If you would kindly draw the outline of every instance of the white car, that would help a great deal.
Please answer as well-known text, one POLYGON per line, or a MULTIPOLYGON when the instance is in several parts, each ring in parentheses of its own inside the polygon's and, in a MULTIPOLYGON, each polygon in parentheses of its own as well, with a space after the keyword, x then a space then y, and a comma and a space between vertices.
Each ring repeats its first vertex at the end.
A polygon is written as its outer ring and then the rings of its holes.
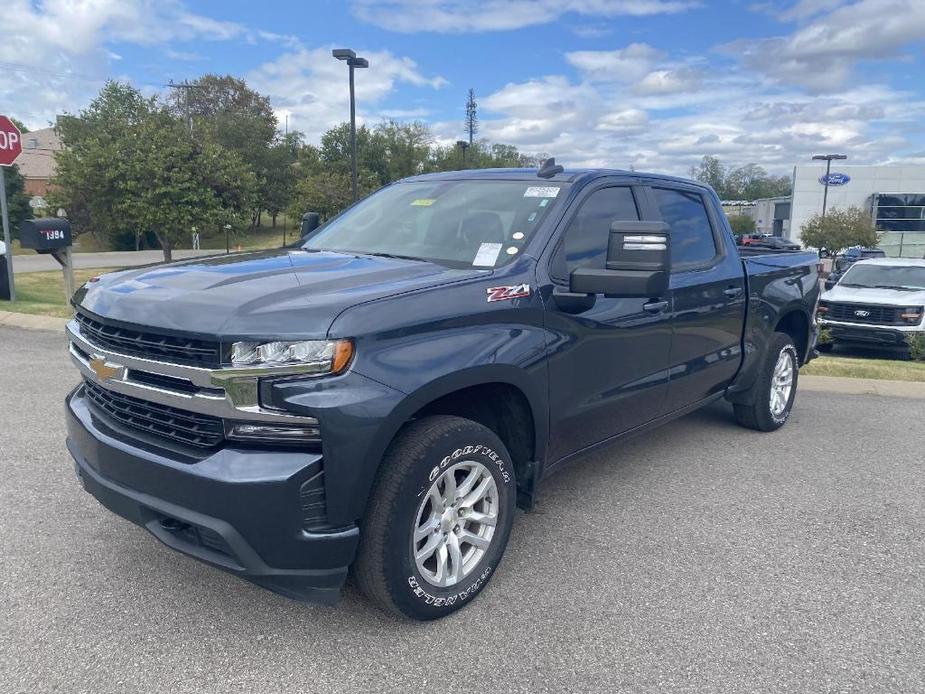
POLYGON ((878 258, 855 262, 839 279, 835 286, 822 294, 817 313, 820 326, 828 329, 834 342, 818 347, 829 348, 835 343, 847 343, 864 346, 905 350, 907 345, 907 337, 911 334, 925 331, 923 316, 925 312, 925 260, 896 258, 878 258))

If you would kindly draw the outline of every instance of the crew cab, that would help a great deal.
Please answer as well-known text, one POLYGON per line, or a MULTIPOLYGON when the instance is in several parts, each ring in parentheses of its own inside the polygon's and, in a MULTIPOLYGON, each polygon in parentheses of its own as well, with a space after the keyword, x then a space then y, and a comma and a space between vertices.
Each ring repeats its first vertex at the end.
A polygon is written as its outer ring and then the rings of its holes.
POLYGON ((923 332, 923 315, 925 311, 925 260, 894 258, 873 258, 866 260, 857 260, 849 267, 834 286, 823 294, 818 308, 819 324, 826 329, 831 340, 818 346, 823 351, 829 351, 836 343, 904 352, 908 351, 908 339, 911 335, 923 332))
POLYGON ((680 178, 610 170, 564 170, 550 160, 540 169, 447 172, 413 177, 385 187, 316 229, 293 248, 203 258, 113 273, 91 280, 77 292, 68 331, 70 353, 83 379, 67 398, 68 445, 84 488, 110 510, 146 528, 164 544, 288 596, 332 603, 350 570, 367 597, 388 611, 416 619, 439 618, 471 602, 495 573, 507 543, 516 507, 533 508, 541 480, 577 457, 726 397, 739 424, 762 432, 785 424, 795 399, 799 366, 811 358, 819 284, 816 254, 738 250, 716 194, 704 185, 680 178))

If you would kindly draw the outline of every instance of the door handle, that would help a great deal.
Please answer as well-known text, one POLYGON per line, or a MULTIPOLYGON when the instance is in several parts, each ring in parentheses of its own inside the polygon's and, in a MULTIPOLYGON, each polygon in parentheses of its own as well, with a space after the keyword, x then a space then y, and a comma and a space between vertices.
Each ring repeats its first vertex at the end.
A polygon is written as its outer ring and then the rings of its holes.
POLYGON ((658 300, 656 301, 651 301, 643 305, 643 310, 650 313, 658 313, 663 311, 668 308, 668 300, 658 300))
POLYGON ((723 291, 724 295, 730 299, 734 299, 739 297, 742 294, 743 290, 741 287, 729 287, 723 291))

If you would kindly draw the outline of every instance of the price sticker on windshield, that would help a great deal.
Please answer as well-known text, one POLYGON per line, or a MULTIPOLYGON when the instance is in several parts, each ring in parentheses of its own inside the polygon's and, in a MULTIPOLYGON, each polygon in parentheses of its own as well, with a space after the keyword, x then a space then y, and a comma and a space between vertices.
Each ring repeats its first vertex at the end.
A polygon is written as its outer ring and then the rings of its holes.
POLYGON ((502 247, 502 243, 482 243, 479 248, 475 258, 472 263, 473 266, 480 267, 494 267, 502 247))
POLYGON ((561 188, 553 186, 548 187, 544 186, 531 186, 526 189, 522 197, 547 198, 556 198, 560 189, 561 188))

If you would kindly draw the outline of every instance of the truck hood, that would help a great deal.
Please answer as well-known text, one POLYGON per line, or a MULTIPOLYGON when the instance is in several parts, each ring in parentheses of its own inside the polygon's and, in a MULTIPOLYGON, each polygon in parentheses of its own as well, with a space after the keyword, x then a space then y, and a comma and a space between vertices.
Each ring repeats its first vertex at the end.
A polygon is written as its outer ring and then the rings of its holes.
POLYGON ((86 283, 75 295, 75 304, 101 317, 137 325, 217 337, 324 338, 335 317, 345 309, 370 300, 465 279, 485 271, 449 268, 429 262, 320 251, 282 249, 273 251, 226 255, 111 273, 86 283))
POLYGON ((925 306, 925 290, 917 291, 872 288, 846 287, 838 285, 822 294, 821 300, 825 301, 898 306, 925 306))

